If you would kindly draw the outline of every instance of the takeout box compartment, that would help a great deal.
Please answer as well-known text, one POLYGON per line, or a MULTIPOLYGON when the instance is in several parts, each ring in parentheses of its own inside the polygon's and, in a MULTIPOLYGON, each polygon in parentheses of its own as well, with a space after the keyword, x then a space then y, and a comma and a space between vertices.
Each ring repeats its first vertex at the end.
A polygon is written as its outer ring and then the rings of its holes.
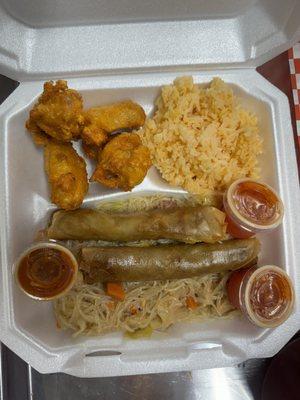
MULTIPOLYGON (((284 325, 272 330, 263 330, 252 325, 245 319, 219 320, 200 324, 194 323, 176 324, 164 333, 155 332, 149 340, 128 340, 120 332, 92 338, 72 338, 69 332, 57 331, 51 303, 37 302, 25 296, 16 286, 12 273, 12 266, 19 253, 33 241, 36 231, 44 227, 55 207, 50 203, 47 181, 43 168, 43 151, 35 146, 24 126, 30 109, 41 92, 43 81, 22 83, 0 108, 0 128, 2 132, 0 139, 1 180, 2 184, 1 199, 1 259, 2 268, 0 300, 0 339, 37 370, 44 373, 63 372, 86 377, 109 376, 174 371, 189 369, 229 366, 250 358, 271 356, 277 352, 297 330, 300 313, 297 300, 294 313, 284 325)), ((296 241, 300 224, 297 208, 299 201, 295 156, 288 102, 285 96, 251 68, 241 69, 203 71, 191 70, 187 73, 193 76, 195 83, 206 85, 217 75, 230 85, 244 106, 256 113, 264 143, 264 153, 260 160, 262 171, 262 179, 277 189, 283 200, 286 210, 283 226, 268 235, 261 236, 262 248, 259 264, 275 264, 283 266, 289 274, 295 286, 296 297, 298 301, 300 276, 296 261, 299 256, 299 245, 296 241)), ((162 85, 172 83, 173 79, 185 74, 179 70, 175 72, 117 75, 88 78, 68 79, 69 87, 79 90, 83 97, 85 107, 113 102, 128 98, 140 103, 148 115, 153 112, 155 99, 159 95, 162 85)), ((152 167, 143 183, 133 189, 133 193, 150 194, 157 191, 178 194, 184 191, 172 187, 162 180, 158 172, 152 167)), ((91 206, 104 198, 125 198, 131 194, 105 188, 92 183, 83 205, 91 206)))

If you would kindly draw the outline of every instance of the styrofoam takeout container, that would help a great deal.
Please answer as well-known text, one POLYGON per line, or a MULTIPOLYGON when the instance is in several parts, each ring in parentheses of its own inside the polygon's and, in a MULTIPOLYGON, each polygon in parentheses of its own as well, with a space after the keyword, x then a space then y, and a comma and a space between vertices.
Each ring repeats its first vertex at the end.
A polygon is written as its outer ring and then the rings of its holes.
MULTIPOLYGON (((171 1, 108 0, 94 1, 66 0, 59 2, 0 0, 0 72, 21 81, 20 85, 0 108, 0 185, 1 269, 0 312, 0 340, 42 373, 62 372, 85 377, 109 376, 187 370, 202 368, 230 366, 249 358, 270 356, 276 353, 300 327, 300 275, 298 263, 300 256, 300 220, 298 212, 300 201, 295 154, 289 108, 287 97, 254 71, 256 66, 278 54, 299 38, 300 3, 295 0, 249 0, 171 1), (184 74, 193 75, 197 83, 205 84, 217 75, 230 84, 242 103, 258 115, 261 134, 264 139, 264 154, 261 158, 262 179, 274 187, 282 197, 286 211, 283 224, 278 230, 262 237, 262 250, 259 263, 281 265, 290 275, 295 287, 296 303, 294 313, 284 324, 273 330, 266 330, 253 326, 245 319, 223 320, 200 324, 177 324, 165 333, 156 333, 148 340, 127 340, 119 333, 93 338, 73 339, 70 334, 56 330, 51 304, 36 302, 27 297, 16 287, 12 274, 12 266, 16 258, 33 240, 36 231, 44 226, 54 206, 50 203, 47 182, 43 169, 43 155, 41 149, 36 148, 24 127, 28 112, 42 90, 43 81, 53 77, 67 78, 69 85, 82 93, 86 107, 131 98, 139 103, 150 113, 161 86, 184 74)), ((132 192, 181 192, 163 182, 156 170, 152 167, 143 183, 132 192)), ((104 198, 123 196, 121 192, 107 189, 92 183, 84 205, 89 206, 104 198)))

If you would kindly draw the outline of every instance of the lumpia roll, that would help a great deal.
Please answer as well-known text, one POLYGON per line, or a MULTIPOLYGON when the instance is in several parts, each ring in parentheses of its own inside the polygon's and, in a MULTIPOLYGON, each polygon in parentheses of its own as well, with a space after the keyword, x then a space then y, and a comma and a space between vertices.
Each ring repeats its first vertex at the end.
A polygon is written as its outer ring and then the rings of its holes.
POLYGON ((89 240, 120 241, 124 242, 142 240, 172 239, 188 243, 204 242, 209 243, 213 243, 223 240, 226 236, 226 231, 225 214, 221 211, 214 207, 208 206, 197 206, 195 207, 184 207, 167 210, 151 210, 146 212, 142 212, 127 214, 115 214, 99 210, 91 209, 81 209, 69 212, 61 210, 54 213, 50 227, 48 229, 48 237, 51 239, 62 240, 89 240))
POLYGON ((86 247, 81 250, 79 266, 83 273, 87 283, 104 282, 113 282, 117 281, 122 282, 178 279, 189 278, 205 274, 230 270, 234 270, 255 264, 260 247, 259 241, 254 238, 241 240, 231 240, 216 244, 182 244, 162 246, 146 247, 86 247))

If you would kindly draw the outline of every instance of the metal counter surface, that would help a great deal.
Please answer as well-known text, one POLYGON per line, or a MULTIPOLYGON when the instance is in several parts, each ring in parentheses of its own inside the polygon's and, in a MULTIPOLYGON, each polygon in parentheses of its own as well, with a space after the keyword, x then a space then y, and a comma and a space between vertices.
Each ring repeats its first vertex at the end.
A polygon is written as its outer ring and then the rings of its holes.
POLYGON ((78 378, 63 374, 57 374, 41 375, 24 362, 6 347, 2 345, 2 382, 3 400, 101 400, 110 400, 114 399, 127 400, 148 400, 152 399, 187 400, 220 400, 246 400, 259 399, 264 376, 269 360, 250 360, 235 367, 173 373, 142 375, 108 378, 78 378))

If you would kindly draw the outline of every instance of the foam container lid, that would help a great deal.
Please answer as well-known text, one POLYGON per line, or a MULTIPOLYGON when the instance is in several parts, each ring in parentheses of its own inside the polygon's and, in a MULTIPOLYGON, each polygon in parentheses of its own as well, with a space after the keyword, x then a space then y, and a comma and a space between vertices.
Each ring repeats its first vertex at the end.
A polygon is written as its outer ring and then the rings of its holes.
POLYGON ((193 66, 200 68, 246 67, 259 65, 286 49, 300 38, 300 28, 299 24, 300 4, 297 0, 199 0, 154 0, 150 1, 144 0, 54 0, 49 2, 33 0, 0 0, 0 67, 1 73, 19 81, 62 76, 80 76, 100 73, 125 72, 129 70, 166 69, 193 66))
MULTIPOLYGON (((291 0, 281 1, 218 0, 181 2, 168 0, 148 2, 132 1, 58 1, 48 2, 0 0, 0 72, 23 82, 0 107, 0 229, 1 251, 0 304, 0 340, 42 373, 64 372, 83 377, 109 376, 186 370, 234 365, 249 358, 272 356, 293 336, 300 326, 300 273, 297 263, 299 259, 300 216, 298 210, 300 199, 295 153, 288 101, 285 95, 258 74, 254 67, 283 50, 299 37, 299 24, 300 2, 291 0), (272 330, 259 329, 243 319, 213 321, 203 324, 176 324, 165 333, 156 333, 148 340, 127 340, 119 333, 99 337, 74 339, 69 333, 56 330, 51 303, 36 302, 27 297, 16 287, 12 273, 12 265, 21 251, 32 242, 35 232, 44 226, 54 208, 50 202, 46 178, 43 171, 43 154, 34 145, 24 126, 30 109, 42 90, 43 81, 52 77, 68 78, 69 86, 80 91, 87 107, 129 98, 140 103, 147 113, 151 113, 162 85, 171 83, 176 76, 192 74, 196 83, 205 84, 217 75, 228 82, 242 103, 258 115, 260 130, 264 140, 264 155, 261 159, 262 179, 274 187, 283 199, 286 211, 282 226, 271 234, 261 236, 262 248, 259 265, 274 264, 282 266, 289 274, 295 286, 296 302, 294 313, 284 324, 272 330)), ((134 189, 133 193, 181 193, 180 189, 171 187, 162 181, 155 168, 151 168, 143 183, 134 189)), ((91 184, 84 203, 86 207, 101 199, 126 196, 120 191, 114 191, 91 184)))

